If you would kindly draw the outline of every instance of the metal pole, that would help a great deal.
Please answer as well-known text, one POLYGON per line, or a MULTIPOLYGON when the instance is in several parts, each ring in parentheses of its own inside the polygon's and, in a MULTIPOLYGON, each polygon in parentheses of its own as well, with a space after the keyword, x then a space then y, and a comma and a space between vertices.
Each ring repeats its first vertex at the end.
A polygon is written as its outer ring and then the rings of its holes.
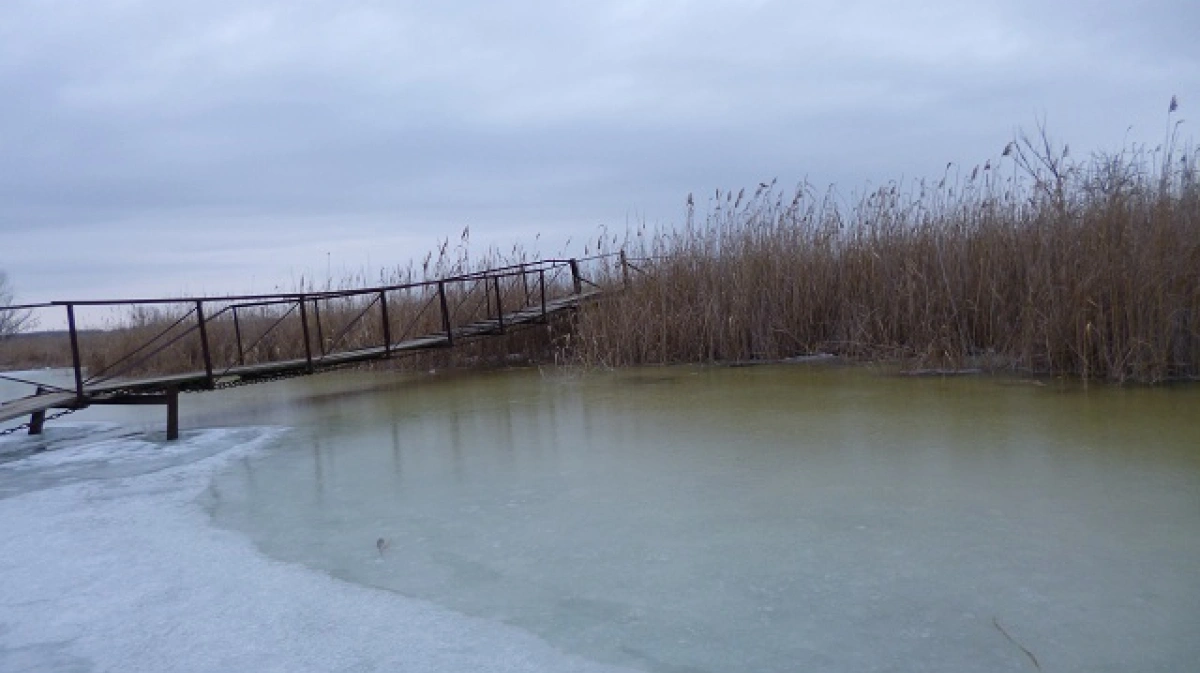
POLYGON ((572 257, 569 261, 569 263, 572 275, 574 293, 579 296, 582 292, 582 285, 578 261, 572 257))
POLYGON ((240 324, 236 306, 231 308, 233 316, 235 331, 235 335, 238 353, 238 360, 240 365, 245 365, 245 361, 242 341, 240 328, 240 324))
POLYGON ((445 289, 445 281, 438 281, 438 288, 442 318, 443 328, 445 332, 448 346, 453 346, 453 337, 445 289))
POLYGON ((383 334, 385 354, 391 355, 391 335, 386 294, 386 291, 380 291, 379 295, 380 299, 383 334))
POLYGON ((496 299, 498 328, 500 333, 504 333, 504 328, 503 309, 501 300, 500 281, 499 276, 494 276, 494 287, 496 299))
POLYGON ((314 318, 316 325, 319 349, 322 356, 326 354, 324 337, 319 305, 319 299, 313 298, 314 318))
MULTIPOLYGON (((32 413, 28 431, 28 435, 38 435, 42 434, 45 421, 46 411, 43 409, 32 413)), ((35 395, 42 395, 45 391, 44 386, 37 386, 35 395)))
POLYGON ((178 394, 178 388, 172 387, 166 390, 164 394, 167 406, 167 418, 166 439, 170 441, 178 439, 179 433, 178 394))
POLYGON ((539 269, 539 273, 541 308, 541 315, 543 324, 548 322, 547 316, 546 295, 545 268, 539 269))
POLYGON ((76 387, 77 403, 82 404, 84 400, 84 395, 82 369, 78 341, 78 335, 73 304, 67 303, 67 308, 68 324, 76 387))
POLYGON ((46 414, 46 410, 40 410, 32 413, 28 428, 28 435, 39 435, 43 432, 46 414))
POLYGON ((310 374, 313 370, 312 355, 306 307, 307 300, 305 295, 300 295, 299 302, 300 316, 302 323, 302 329, 307 369, 310 374))
POLYGON ((214 388, 213 368, 202 304, 202 301, 198 300, 195 303, 200 337, 207 381, 207 385, 210 390, 214 388))

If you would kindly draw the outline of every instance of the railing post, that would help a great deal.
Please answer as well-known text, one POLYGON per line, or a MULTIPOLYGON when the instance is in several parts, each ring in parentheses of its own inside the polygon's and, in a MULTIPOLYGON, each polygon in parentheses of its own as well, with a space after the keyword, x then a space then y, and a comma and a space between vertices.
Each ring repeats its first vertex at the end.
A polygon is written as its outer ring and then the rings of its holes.
POLYGON ((621 267, 623 287, 628 288, 629 284, 629 273, 626 253, 624 249, 621 249, 619 253, 619 258, 621 267))
POLYGON ((195 302, 198 326, 207 381, 207 385, 210 390, 214 388, 214 382, 212 361, 203 309, 203 303, 200 299, 195 302))
POLYGON ((78 333, 76 325, 75 313, 73 304, 69 303, 66 305, 67 311, 69 333, 72 355, 76 387, 77 403, 81 405, 84 401, 84 395, 82 369, 81 359, 78 342, 78 333))
POLYGON ((579 267, 577 259, 573 258, 569 260, 573 283, 573 287, 575 295, 580 295, 582 292, 582 284, 579 267))
POLYGON ((525 265, 523 263, 520 268, 523 288, 523 300, 521 306, 523 308, 529 304, 529 298, 530 292, 528 280, 528 271, 525 265))
POLYGON ((439 294, 443 328, 445 332, 448 346, 453 346, 453 337, 449 313, 444 281, 438 281, 438 290, 439 294))
POLYGON ((545 269, 543 268, 539 270, 540 295, 541 313, 542 323, 548 323, 546 300, 546 292, 545 269))
POLYGON ((313 298, 314 321, 315 319, 318 341, 318 346, 322 356, 326 355, 325 347, 325 343, 323 335, 323 328, 320 314, 319 299, 313 298))
POLYGON ((239 364, 243 366, 245 365, 244 353, 240 328, 240 324, 236 305, 231 310, 233 315, 235 334, 235 338, 237 347, 239 364))
POLYGON ((307 300, 306 295, 300 294, 299 301, 300 316, 302 323, 302 329, 307 370, 310 374, 313 370, 312 354, 306 306, 307 300))
POLYGON ((499 331, 500 333, 504 333, 504 329, 503 308, 501 300, 500 278, 498 275, 494 277, 494 286, 497 310, 497 319, 499 331))
POLYGON ((391 338, 390 323, 387 303, 386 290, 381 290, 379 294, 380 300, 382 324, 385 354, 391 355, 391 338))

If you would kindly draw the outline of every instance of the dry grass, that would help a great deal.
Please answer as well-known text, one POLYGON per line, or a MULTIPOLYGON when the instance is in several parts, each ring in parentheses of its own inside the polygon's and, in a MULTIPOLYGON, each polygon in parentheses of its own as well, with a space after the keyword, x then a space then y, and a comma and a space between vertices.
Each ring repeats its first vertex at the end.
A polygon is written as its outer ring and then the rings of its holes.
POLYGON ((71 367, 69 339, 65 332, 33 332, 11 335, 0 339, 0 372, 22 369, 71 367))
POLYGON ((1076 162, 1042 135, 1012 143, 1001 158, 958 178, 948 166, 947 177, 935 184, 887 185, 845 205, 832 190, 820 195, 805 184, 786 196, 767 183, 750 193, 718 193, 702 223, 690 215, 681 229, 636 232, 628 242, 645 260, 623 294, 580 315, 573 357, 589 365, 768 360, 819 352, 866 360, 902 358, 919 367, 989 366, 1117 381, 1159 382, 1200 376, 1200 184, 1196 151, 1127 151, 1076 162))

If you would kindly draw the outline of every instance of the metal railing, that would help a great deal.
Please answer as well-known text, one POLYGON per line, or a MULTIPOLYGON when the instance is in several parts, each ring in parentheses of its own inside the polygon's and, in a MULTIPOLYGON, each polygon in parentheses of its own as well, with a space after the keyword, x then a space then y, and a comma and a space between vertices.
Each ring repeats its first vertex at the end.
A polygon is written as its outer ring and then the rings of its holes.
POLYGON ((308 373, 327 363, 346 361, 345 354, 390 358, 398 345, 427 339, 432 345, 452 346, 458 338, 471 335, 466 326, 485 324, 489 333, 504 333, 508 317, 520 312, 527 322, 531 315, 545 321, 555 300, 577 297, 600 287, 604 276, 618 266, 621 280, 627 283, 631 263, 622 252, 582 258, 548 259, 497 267, 437 279, 360 288, 227 296, 63 301, 0 307, 0 318, 4 311, 65 310, 75 396, 82 402, 90 387, 124 381, 151 371, 160 375, 166 368, 154 362, 172 348, 186 355, 183 359, 191 372, 204 374, 192 382, 212 390, 218 378, 270 363, 301 363, 308 373), (99 307, 110 309, 137 308, 139 320, 107 330, 80 330, 79 312, 99 307), (80 340, 95 335, 122 335, 128 343, 118 346, 112 338, 106 346, 107 361, 88 368, 80 340))

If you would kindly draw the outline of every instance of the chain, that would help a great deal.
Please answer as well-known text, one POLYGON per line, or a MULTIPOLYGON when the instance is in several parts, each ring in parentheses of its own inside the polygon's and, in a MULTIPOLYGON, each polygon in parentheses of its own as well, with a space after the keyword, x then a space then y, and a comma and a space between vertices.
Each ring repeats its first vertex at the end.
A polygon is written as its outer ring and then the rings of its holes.
POLYGON ((212 390, 222 390, 301 377, 318 373, 322 373, 361 366, 362 363, 353 362, 337 365, 325 366, 314 372, 299 370, 249 378, 240 378, 215 384, 211 389, 206 388, 192 389, 184 391, 190 393, 200 393, 212 390))
MULTIPOLYGON (((215 384, 211 390, 222 390, 288 379, 308 375, 308 372, 303 371, 295 372, 282 373, 271 375, 244 379, 240 378, 233 380, 215 384)), ((187 391, 188 392, 207 392, 210 390, 201 388, 187 391)))
MULTIPOLYGON (((26 423, 12 427, 0 430, 0 436, 6 436, 32 427, 32 423, 26 423)), ((44 422, 60 418, 69 414, 74 413, 77 409, 65 409, 55 414, 51 415, 45 417, 44 422)))

